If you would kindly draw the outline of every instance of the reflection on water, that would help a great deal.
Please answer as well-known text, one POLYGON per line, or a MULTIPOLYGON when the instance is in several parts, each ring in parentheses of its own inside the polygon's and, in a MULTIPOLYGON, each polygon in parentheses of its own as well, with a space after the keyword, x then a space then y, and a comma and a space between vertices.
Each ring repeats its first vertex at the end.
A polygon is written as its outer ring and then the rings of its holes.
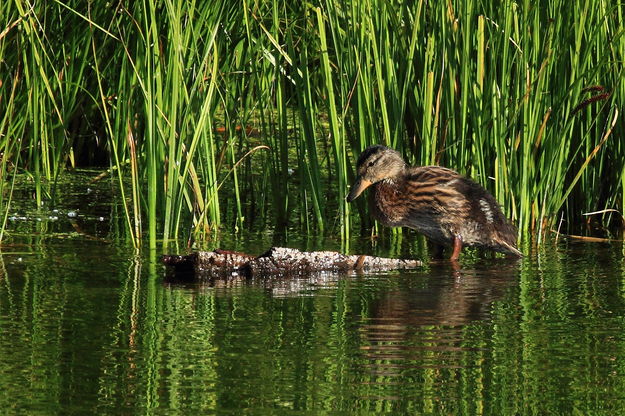
POLYGON ((417 276, 407 276, 401 286, 384 292, 372 301, 368 315, 359 317, 360 324, 359 331, 364 342, 360 347, 364 352, 363 357, 370 361, 366 365, 378 375, 389 377, 401 376, 409 367, 426 368, 458 368, 466 366, 460 358, 467 352, 480 348, 464 343, 465 326, 476 320, 489 320, 492 304, 518 283, 519 265, 515 262, 492 261, 475 264, 460 268, 454 267, 449 263, 434 264, 428 272, 427 285, 420 279, 415 280, 422 285, 407 281, 417 276))
POLYGON ((157 261, 158 255, 138 256, 128 248, 74 235, 6 247, 0 258, 0 406, 9 414, 239 413, 253 409, 255 413, 348 412, 377 412, 453 414, 622 414, 625 409, 622 387, 625 383, 625 322, 623 246, 559 243, 520 261, 465 259, 456 268, 449 262, 432 263, 418 272, 339 276, 328 274, 306 278, 216 282, 210 285, 171 285, 163 283, 163 270, 157 261))

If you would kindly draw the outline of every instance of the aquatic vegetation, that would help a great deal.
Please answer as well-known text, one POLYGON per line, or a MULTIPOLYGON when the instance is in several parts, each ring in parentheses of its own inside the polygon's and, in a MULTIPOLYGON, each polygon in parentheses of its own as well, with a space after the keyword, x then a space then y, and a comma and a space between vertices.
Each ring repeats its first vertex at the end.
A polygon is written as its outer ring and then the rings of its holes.
POLYGON ((282 0, 211 1, 147 0, 127 3, 92 3, 70 0, 29 3, 22 0, 7 0, 0 5, 0 201, 3 213, 8 212, 13 174, 25 172, 33 178, 35 204, 53 199, 59 175, 76 166, 103 166, 118 182, 129 239, 138 245, 146 238, 152 248, 158 240, 203 238, 222 228, 238 230, 260 223, 337 234, 346 240, 357 225, 370 226, 365 206, 360 202, 353 213, 344 199, 353 176, 355 156, 370 144, 381 143, 399 150, 411 164, 442 164, 466 174, 491 191, 522 232, 535 231, 540 235, 563 217, 569 226, 585 220, 583 213, 601 211, 597 220, 609 225, 621 224, 625 200, 625 150, 621 139, 624 127, 618 107, 625 95, 622 66, 625 43, 622 24, 625 6, 605 1, 593 2, 550 0, 537 5, 527 1, 480 2, 467 0, 453 2, 361 1, 290 2, 282 0))

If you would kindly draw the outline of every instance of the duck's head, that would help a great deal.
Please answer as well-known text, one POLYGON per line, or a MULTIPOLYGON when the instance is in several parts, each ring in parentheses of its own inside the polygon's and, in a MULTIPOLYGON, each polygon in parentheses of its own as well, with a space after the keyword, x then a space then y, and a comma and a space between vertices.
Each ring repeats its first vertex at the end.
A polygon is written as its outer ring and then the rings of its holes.
POLYGON ((362 152, 357 162, 357 176, 346 199, 349 203, 359 196, 365 189, 371 185, 386 179, 391 179, 399 175, 405 171, 406 165, 400 153, 387 147, 380 145, 375 145, 369 147, 362 152))

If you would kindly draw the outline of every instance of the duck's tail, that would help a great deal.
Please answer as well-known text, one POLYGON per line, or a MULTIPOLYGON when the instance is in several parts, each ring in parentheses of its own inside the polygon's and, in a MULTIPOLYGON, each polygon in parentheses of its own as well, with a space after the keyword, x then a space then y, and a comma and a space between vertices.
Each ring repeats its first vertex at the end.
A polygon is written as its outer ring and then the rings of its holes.
POLYGON ((501 252, 505 254, 512 255, 518 257, 523 257, 522 253, 516 246, 517 235, 515 227, 509 223, 506 223, 504 227, 500 227, 500 228, 494 232, 493 239, 497 246, 494 250, 501 252))
POLYGON ((517 249, 514 245, 509 243, 505 241, 501 241, 500 244, 500 251, 506 254, 513 255, 517 257, 523 257, 523 255, 521 251, 517 249))

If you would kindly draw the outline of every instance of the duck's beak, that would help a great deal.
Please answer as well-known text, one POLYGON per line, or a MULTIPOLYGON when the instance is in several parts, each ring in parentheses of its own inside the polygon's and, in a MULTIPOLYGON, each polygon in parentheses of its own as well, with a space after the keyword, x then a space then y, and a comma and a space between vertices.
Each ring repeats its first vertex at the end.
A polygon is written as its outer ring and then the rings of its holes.
POLYGON ((351 202, 356 198, 368 187, 373 183, 361 177, 358 177, 352 186, 348 195, 346 199, 348 203, 351 202))

